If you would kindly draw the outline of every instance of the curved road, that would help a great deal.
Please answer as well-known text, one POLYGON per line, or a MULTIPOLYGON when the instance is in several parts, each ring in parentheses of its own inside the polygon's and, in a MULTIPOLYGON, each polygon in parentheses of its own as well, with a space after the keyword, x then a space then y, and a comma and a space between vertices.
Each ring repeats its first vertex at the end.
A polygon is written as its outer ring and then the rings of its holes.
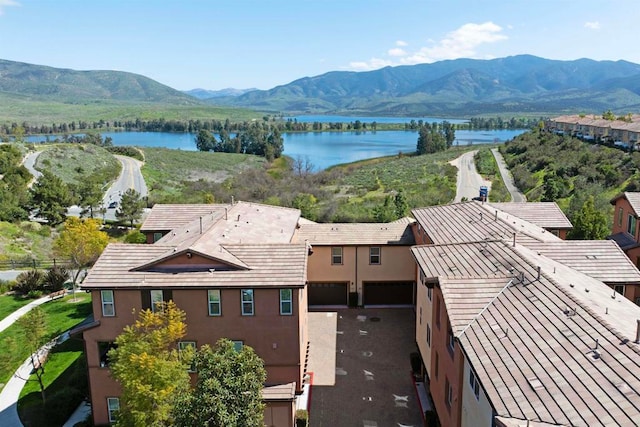
POLYGON ((474 157, 477 150, 475 150, 463 154, 449 163, 458 168, 457 181, 457 187, 456 196, 454 200, 455 203, 460 202, 464 198, 471 200, 479 195, 480 186, 487 186, 490 193, 491 182, 483 179, 483 178, 477 171, 475 166, 474 157))
POLYGON ((496 147, 491 150, 492 152, 497 164, 503 181, 512 198, 512 202, 526 202, 526 196, 515 186, 512 175, 507 167, 503 157, 496 147))
MULTIPOLYGON (((111 208, 107 207, 113 202, 115 202, 119 205, 122 194, 131 188, 138 192, 141 197, 146 197, 148 193, 147 187, 140 169, 144 162, 126 156, 114 155, 115 158, 119 160, 122 165, 122 169, 118 178, 109 188, 105 193, 103 197, 103 207, 107 209, 103 219, 107 220, 115 220, 115 212, 117 208, 111 208)), ((36 151, 26 155, 23 161, 24 165, 34 177, 33 183, 42 174, 33 167, 41 151, 36 151)), ((68 210, 69 215, 76 216, 80 215, 81 209, 77 206, 71 206, 68 210)))

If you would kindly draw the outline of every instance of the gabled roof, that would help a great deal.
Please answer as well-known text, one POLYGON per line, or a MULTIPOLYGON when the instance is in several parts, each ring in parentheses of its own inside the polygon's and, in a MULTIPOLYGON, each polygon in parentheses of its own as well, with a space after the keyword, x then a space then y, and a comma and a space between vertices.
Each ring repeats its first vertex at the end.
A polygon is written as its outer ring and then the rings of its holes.
POLYGON ((515 234, 517 243, 524 243, 534 241, 559 241, 559 238, 541 227, 533 224, 516 216, 491 207, 490 205, 474 201, 422 208, 412 210, 414 216, 434 244, 455 243, 500 239, 512 241, 515 234))
POLYGON ((409 220, 400 222, 384 223, 336 223, 314 224, 301 224, 294 237, 294 241, 301 242, 307 241, 313 245, 411 245, 415 243, 409 220))
POLYGON ((555 202, 530 202, 514 203, 489 203, 489 205, 504 212, 515 216, 539 226, 548 229, 570 229, 574 227, 559 207, 555 202))
POLYGON ((236 244, 224 245, 223 249, 247 265, 248 269, 232 270, 182 271, 168 272, 135 270, 138 266, 147 264, 149 260, 155 259, 170 248, 162 245, 109 244, 85 279, 82 286, 86 289, 119 289, 194 288, 247 287, 251 288, 266 287, 303 287, 306 279, 307 257, 307 246, 303 244, 276 244, 236 244))
POLYGON ((520 245, 513 246, 502 242, 474 242, 443 247, 437 245, 423 246, 412 249, 422 270, 436 275, 454 331, 467 359, 476 373, 498 417, 558 425, 634 424, 640 417, 640 348, 635 342, 636 319, 640 317, 640 308, 621 296, 612 295, 610 289, 601 282, 520 245), (455 272, 448 269, 438 251, 444 249, 454 258, 471 257, 477 260, 477 266, 455 272), (502 266, 494 273, 492 265, 502 266), (466 277, 475 271, 475 276, 466 277))
POLYGON ((221 204, 155 204, 149 212, 145 220, 140 229, 142 232, 157 231, 168 231, 176 229, 189 223, 201 216, 212 215, 219 217, 224 213, 225 208, 229 208, 231 205, 221 204))
POLYGON ((620 194, 613 198, 610 202, 614 206, 619 198, 624 198, 628 201, 636 216, 640 216, 640 192, 625 192, 620 194))
POLYGON ((528 243, 527 247, 545 256, 575 269, 592 277, 608 284, 640 284, 640 272, 614 240, 569 240, 560 242, 528 243))

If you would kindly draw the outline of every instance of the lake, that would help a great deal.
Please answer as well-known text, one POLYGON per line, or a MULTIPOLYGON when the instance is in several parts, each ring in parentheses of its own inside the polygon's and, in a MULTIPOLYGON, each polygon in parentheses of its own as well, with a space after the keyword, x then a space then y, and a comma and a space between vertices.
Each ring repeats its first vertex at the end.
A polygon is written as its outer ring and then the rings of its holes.
MULTIPOLYGON (((284 145, 284 154, 293 158, 301 158, 310 162, 317 171, 341 163, 347 163, 365 159, 398 154, 399 152, 408 153, 415 151, 418 137, 417 131, 408 131, 327 132, 283 133, 284 145)), ((194 133, 141 132, 102 132, 103 137, 111 137, 115 146, 163 147, 189 151, 196 151, 194 133)), ((527 130, 506 130, 474 131, 458 130, 453 145, 471 145, 491 143, 500 143, 513 138, 527 130)), ((30 136, 26 139, 31 142, 41 142, 46 137, 40 136, 30 136)), ((363 120, 361 116, 352 120, 363 120)), ((51 141, 56 136, 50 136, 51 141)), ((400 119, 395 117, 396 122, 400 119)))

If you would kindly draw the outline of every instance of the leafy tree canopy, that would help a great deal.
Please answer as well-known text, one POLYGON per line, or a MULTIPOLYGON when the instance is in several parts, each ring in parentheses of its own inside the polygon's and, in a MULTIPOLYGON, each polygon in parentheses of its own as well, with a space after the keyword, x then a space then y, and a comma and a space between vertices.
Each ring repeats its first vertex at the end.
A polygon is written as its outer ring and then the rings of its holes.
POLYGON ((46 220, 52 225, 57 225, 65 221, 67 207, 71 205, 72 201, 71 194, 66 184, 58 177, 49 171, 45 170, 42 175, 35 183, 31 189, 31 208, 38 210, 38 215, 46 220))
POLYGON ((579 240, 597 240, 604 239, 610 232, 607 221, 607 216, 602 212, 596 209, 593 196, 590 196, 583 205, 580 211, 575 214, 571 220, 574 226, 569 235, 569 238, 579 240))
POLYGON ((140 220, 146 203, 141 198, 139 193, 133 189, 128 189, 122 196, 120 206, 116 212, 116 217, 120 220, 125 220, 130 222, 131 229, 134 225, 134 221, 140 220))
POLYGON ((63 228, 58 237, 54 242, 54 252, 60 259, 68 260, 71 267, 76 271, 73 282, 76 282, 81 270, 88 267, 94 263, 107 245, 108 243, 108 235, 104 232, 100 230, 101 225, 101 221, 94 219, 82 219, 74 217, 69 217, 65 223, 63 228))

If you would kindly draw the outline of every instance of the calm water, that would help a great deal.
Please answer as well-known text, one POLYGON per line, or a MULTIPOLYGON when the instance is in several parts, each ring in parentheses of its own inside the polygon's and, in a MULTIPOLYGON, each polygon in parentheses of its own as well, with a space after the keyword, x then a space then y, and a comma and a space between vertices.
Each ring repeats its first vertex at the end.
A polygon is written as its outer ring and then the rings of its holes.
POLYGON ((364 123, 370 123, 374 122, 381 123, 408 123, 412 120, 417 122, 421 120, 426 123, 431 123, 435 122, 439 123, 446 120, 450 123, 458 124, 468 122, 468 120, 460 119, 449 119, 426 117, 372 117, 352 116, 330 115, 300 115, 298 116, 288 117, 296 120, 299 122, 314 123, 312 122, 327 123, 349 123, 358 120, 364 123))
MULTIPOLYGON (((369 132, 326 132, 316 133, 312 132, 284 134, 284 154, 294 158, 308 159, 316 169, 324 169, 333 165, 371 158, 397 154, 400 152, 407 153, 415 151, 418 135, 416 131, 381 131, 369 132)), ((191 151, 196 151, 194 133, 130 132, 103 132, 102 137, 111 137, 115 146, 129 145, 147 147, 163 147, 191 151)), ((497 130, 493 131, 456 131, 456 138, 455 145, 481 144, 506 141, 526 131, 524 130, 497 130)), ((44 140, 42 136, 27 137, 30 142, 38 142, 44 140)), ((364 120, 360 117, 351 119, 364 120)), ((51 141, 56 137, 50 137, 51 141)))

